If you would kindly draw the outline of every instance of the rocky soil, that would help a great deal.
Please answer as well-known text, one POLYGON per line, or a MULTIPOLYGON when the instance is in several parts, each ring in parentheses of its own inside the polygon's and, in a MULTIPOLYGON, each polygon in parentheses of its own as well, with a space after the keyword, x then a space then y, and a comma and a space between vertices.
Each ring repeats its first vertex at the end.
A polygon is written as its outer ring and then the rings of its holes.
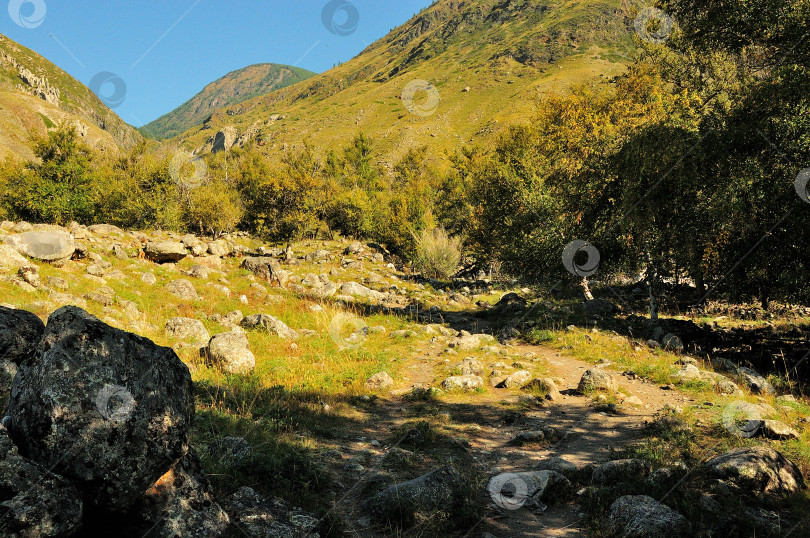
MULTIPOLYGON (((296 252, 267 246, 238 233, 215 240, 164 233, 127 232, 108 225, 60 228, 3 222, 0 229, 0 395, 7 406, 0 433, 0 536, 78 536, 124 528, 139 536, 338 536, 342 535, 579 536, 806 536, 810 525, 787 502, 806 503, 804 470, 783 452, 807 440, 807 407, 752 368, 691 348, 696 339, 678 323, 651 325, 641 317, 624 318, 620 324, 635 330, 635 339, 585 324, 561 331, 587 342, 602 338, 622 343, 629 352, 672 358, 667 382, 623 368, 609 359, 582 361, 562 347, 531 346, 521 339, 541 316, 567 321, 572 307, 534 301, 530 290, 499 290, 483 276, 450 284, 422 280, 394 264, 383 247, 352 242, 312 242, 293 246, 296 252), (305 510, 295 505, 296 494, 259 480, 222 486, 220 471, 253 463, 263 447, 250 442, 250 427, 241 435, 203 435, 193 424, 211 411, 198 400, 213 375, 248 382, 283 368, 275 352, 297 361, 302 384, 329 361, 358 357, 363 377, 343 381, 345 396, 317 399, 316 420, 341 424, 326 434, 293 425, 293 434, 303 440, 325 484, 305 510), (678 453, 644 458, 643 447, 701 445, 707 438, 717 442, 680 461, 678 453), (303 350, 316 349, 321 365, 309 365, 303 350), (368 357, 392 355, 378 371, 368 357)), ((617 307, 599 299, 576 307, 588 320, 611 320, 617 307)))

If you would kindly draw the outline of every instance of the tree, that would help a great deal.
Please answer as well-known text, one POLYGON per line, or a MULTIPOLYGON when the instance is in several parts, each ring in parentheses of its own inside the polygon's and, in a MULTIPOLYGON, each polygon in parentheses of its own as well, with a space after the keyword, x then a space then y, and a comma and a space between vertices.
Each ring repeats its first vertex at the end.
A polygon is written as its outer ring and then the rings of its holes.
POLYGON ((74 220, 87 222, 92 220, 95 212, 96 182, 91 166, 92 158, 92 150, 81 142, 74 126, 63 122, 55 131, 49 132, 47 137, 36 142, 34 152, 39 161, 31 163, 10 182, 9 204, 14 212, 21 218, 32 221, 65 224, 74 220))

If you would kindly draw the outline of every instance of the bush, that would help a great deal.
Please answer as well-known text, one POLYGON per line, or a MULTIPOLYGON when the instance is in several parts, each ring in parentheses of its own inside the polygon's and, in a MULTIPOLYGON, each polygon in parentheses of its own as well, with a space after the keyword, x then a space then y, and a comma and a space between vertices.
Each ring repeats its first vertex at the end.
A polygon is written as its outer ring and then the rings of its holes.
POLYGON ((428 278, 444 279, 449 277, 457 271, 461 260, 461 239, 451 237, 443 228, 436 228, 432 231, 424 230, 415 237, 416 245, 416 253, 413 261, 415 269, 428 278))

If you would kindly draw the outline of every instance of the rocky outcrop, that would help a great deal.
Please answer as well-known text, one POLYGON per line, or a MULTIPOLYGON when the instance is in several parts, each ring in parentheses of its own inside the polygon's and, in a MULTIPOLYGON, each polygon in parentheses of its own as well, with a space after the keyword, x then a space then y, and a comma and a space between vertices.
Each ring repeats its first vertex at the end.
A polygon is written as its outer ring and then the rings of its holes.
POLYGON ((194 412, 192 384, 188 369, 171 349, 160 347, 146 339, 111 327, 77 307, 63 307, 50 316, 43 338, 33 355, 22 363, 13 384, 8 412, 11 422, 11 434, 22 454, 70 480, 82 492, 84 500, 93 507, 120 510, 130 506, 187 452, 189 429, 194 412))
POLYGON ((229 150, 235 143, 237 139, 237 131, 235 127, 227 126, 215 134, 213 140, 212 153, 216 153, 229 150))
POLYGON ((603 370, 597 369, 589 369, 584 372, 578 386, 578 392, 585 393, 601 390, 612 392, 616 391, 618 387, 617 382, 613 375, 603 370))

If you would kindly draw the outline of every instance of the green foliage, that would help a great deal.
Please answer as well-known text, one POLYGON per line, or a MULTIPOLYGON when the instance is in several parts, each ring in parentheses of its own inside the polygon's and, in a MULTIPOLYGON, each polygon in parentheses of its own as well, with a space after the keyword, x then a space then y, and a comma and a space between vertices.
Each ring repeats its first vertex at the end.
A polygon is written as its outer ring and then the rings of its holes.
POLYGON ((416 253, 414 261, 414 266, 417 271, 421 272, 423 276, 430 278, 445 279, 453 275, 458 270, 461 259, 461 239, 451 237, 440 227, 433 230, 422 230, 416 237, 416 253))
POLYGON ((94 214, 95 180, 91 166, 92 156, 91 149, 81 142, 73 126, 65 124, 49 134, 47 138, 37 141, 34 151, 40 162, 31 164, 8 179, 7 203, 15 214, 26 220, 59 224, 66 224, 72 221, 92 221, 94 214))

